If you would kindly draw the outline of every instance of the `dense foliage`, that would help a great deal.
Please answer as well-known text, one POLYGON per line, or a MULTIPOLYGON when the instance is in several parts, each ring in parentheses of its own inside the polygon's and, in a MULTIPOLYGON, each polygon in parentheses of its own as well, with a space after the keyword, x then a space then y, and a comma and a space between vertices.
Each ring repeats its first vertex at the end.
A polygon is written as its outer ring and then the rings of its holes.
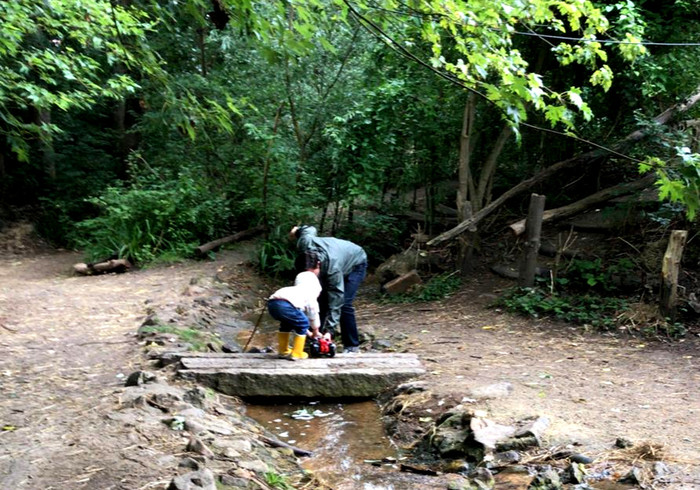
MULTIPOLYGON (((567 170, 536 190, 545 193, 552 206, 565 204, 601 188, 638 177, 639 172, 657 172, 660 197, 677 204, 668 226, 697 215, 700 176, 693 111, 681 115, 686 122, 660 126, 651 118, 695 92, 700 79, 698 6, 693 2, 555 0, 442 2, 420 0, 409 5, 391 1, 314 0, 252 3, 233 0, 129 1, 0 2, 0 207, 4 216, 31 214, 43 235, 57 243, 81 246, 93 259, 116 254, 142 263, 190 253, 195 245, 263 222, 270 231, 259 255, 262 268, 279 273, 291 266, 290 250, 282 238, 291 224, 312 221, 325 233, 349 236, 366 246, 374 263, 403 248, 410 233, 443 231, 447 226, 439 211, 449 206, 461 213, 467 200, 476 211, 541 169, 596 147, 610 147, 637 128, 650 135, 638 145, 617 147, 594 162, 567 170)), ((521 215, 523 202, 515 200, 511 208, 521 215)))

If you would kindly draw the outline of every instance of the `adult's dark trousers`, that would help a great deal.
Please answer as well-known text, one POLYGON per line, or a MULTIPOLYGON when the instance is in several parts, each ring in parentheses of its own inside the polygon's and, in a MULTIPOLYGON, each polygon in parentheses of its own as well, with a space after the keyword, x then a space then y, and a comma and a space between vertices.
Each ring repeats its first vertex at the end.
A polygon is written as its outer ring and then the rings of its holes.
MULTIPOLYGON (((355 347, 359 345, 359 338, 355 313, 355 309, 353 303, 360 285, 366 276, 368 264, 365 262, 354 267, 348 275, 344 277, 344 302, 341 308, 340 319, 341 339, 344 347, 355 347)), ((328 312, 328 301, 327 294, 322 294, 319 300, 321 323, 323 324, 328 312)))

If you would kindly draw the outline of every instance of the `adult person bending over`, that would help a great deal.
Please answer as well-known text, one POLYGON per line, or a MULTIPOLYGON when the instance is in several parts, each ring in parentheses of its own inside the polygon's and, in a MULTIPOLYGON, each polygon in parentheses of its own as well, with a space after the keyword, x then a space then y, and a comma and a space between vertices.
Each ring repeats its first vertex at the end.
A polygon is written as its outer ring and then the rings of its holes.
POLYGON ((359 339, 353 302, 359 286, 366 276, 367 266, 367 256, 363 248, 352 242, 332 237, 318 237, 316 228, 312 226, 294 226, 290 233, 290 238, 297 240, 297 252, 304 253, 311 251, 316 252, 321 264, 319 278, 323 287, 322 297, 320 302, 322 313, 322 331, 334 337, 339 324, 342 342, 345 353, 355 353, 359 351, 359 339), (324 306, 327 302, 327 311, 324 318, 324 306))

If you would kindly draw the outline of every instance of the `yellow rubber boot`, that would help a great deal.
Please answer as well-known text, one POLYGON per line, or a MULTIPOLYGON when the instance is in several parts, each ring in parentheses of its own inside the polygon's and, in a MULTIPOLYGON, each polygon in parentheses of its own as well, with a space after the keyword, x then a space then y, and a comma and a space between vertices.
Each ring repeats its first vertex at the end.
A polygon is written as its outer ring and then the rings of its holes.
POLYGON ((294 333, 292 338, 293 346, 291 354, 291 359, 295 360, 300 359, 304 359, 308 358, 308 354, 304 350, 305 343, 307 335, 299 335, 294 333))
POLYGON ((289 345, 290 338, 291 332, 278 332, 278 355, 281 357, 287 357, 293 352, 289 345))

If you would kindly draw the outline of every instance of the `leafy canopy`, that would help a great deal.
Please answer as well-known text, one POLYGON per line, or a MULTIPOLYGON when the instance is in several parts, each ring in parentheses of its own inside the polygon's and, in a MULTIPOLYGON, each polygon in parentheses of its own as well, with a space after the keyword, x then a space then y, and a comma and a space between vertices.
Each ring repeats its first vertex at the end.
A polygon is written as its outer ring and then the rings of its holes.
POLYGON ((133 73, 118 69, 119 66, 150 74, 157 65, 153 56, 140 42, 152 24, 142 12, 104 0, 55 0, 40 2, 19 0, 10 2, 0 2, 0 16, 3 20, 0 29, 0 132, 6 136, 11 147, 20 160, 28 160, 28 139, 48 136, 60 129, 49 123, 27 122, 20 112, 32 109, 49 111, 55 109, 64 111, 89 108, 101 97, 116 98, 135 91, 140 86, 133 73))

